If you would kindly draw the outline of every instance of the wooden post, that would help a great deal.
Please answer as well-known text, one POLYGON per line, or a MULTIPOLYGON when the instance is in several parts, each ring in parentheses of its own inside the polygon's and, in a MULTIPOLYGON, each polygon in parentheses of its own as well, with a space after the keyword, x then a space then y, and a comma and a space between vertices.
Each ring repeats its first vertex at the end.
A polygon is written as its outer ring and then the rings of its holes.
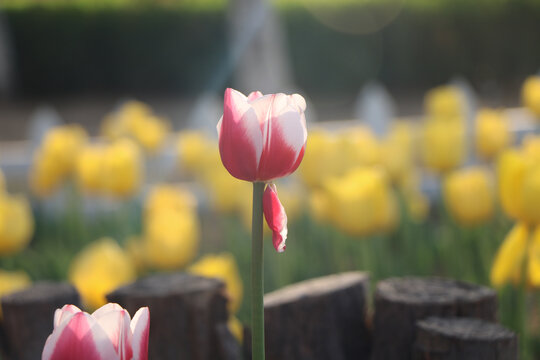
POLYGON ((40 282, 29 288, 3 297, 1 302, 4 320, 4 326, 10 360, 31 360, 40 359, 46 339, 52 332, 54 326, 53 322, 55 310, 69 304, 80 306, 79 294, 73 286, 65 283, 40 282))
POLYGON ((265 295, 265 316, 266 360, 321 360, 368 359, 370 350, 370 336, 366 320, 366 313, 369 278, 366 273, 356 272, 350 272, 313 279, 298 283, 265 295))
POLYGON ((382 281, 376 286, 375 298, 373 360, 381 359, 388 360, 396 359, 403 360, 411 359, 411 352, 415 337, 415 322, 431 316, 454 317, 460 316, 477 318, 492 321, 496 320, 497 301, 495 292, 489 288, 444 278, 426 278, 407 277, 403 278, 394 278, 382 281))
POLYGON ((441 318, 433 317, 417 322, 416 341, 414 347, 413 360, 420 360, 518 360, 518 342, 516 334, 500 325, 472 318, 441 318))
POLYGON ((225 287, 224 283, 219 280, 182 273, 152 275, 139 280, 134 283, 118 289, 107 295, 108 302, 116 302, 128 310, 130 314, 134 314, 140 307, 148 306, 150 311, 149 359, 155 359, 166 360, 170 359, 195 360, 235 360, 240 359, 240 347, 226 326, 228 315, 226 306, 225 287))

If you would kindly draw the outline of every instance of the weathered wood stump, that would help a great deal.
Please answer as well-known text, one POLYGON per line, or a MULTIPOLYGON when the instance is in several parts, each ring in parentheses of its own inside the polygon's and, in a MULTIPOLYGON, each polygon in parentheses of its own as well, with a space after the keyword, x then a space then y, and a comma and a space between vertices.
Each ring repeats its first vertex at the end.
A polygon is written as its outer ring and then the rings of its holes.
POLYGON ((500 325, 473 318, 441 318, 433 317, 417 322, 416 341, 414 347, 413 360, 518 360, 518 340, 516 334, 500 325))
POLYGON ((366 321, 366 313, 369 278, 366 273, 350 272, 308 280, 292 285, 268 294, 264 297, 265 305, 265 332, 266 360, 299 360, 308 359, 312 360, 327 359, 337 360, 346 359, 368 359, 370 351, 370 335, 366 321))
POLYGON ((71 284, 63 283, 41 282, 21 291, 3 297, 1 302, 4 320, 4 326, 10 359, 17 360, 27 359, 31 360, 40 359, 46 339, 52 332, 54 326, 53 322, 55 310, 62 307, 66 304, 73 304, 80 307, 80 298, 78 292, 71 284))
POLYGON ((489 288, 444 278, 424 278, 407 277, 403 278, 394 278, 382 281, 377 285, 375 296, 375 307, 373 341, 373 360, 387 360, 398 359, 402 360, 411 359, 412 353, 412 348, 415 338, 415 322, 432 316, 449 317, 470 317, 492 321, 496 320, 497 301, 495 292, 489 288))
POLYGON ((218 360, 236 360, 241 358, 240 346, 228 329, 227 324, 228 314, 226 306, 225 287, 224 283, 219 280, 182 273, 153 275, 139 280, 134 283, 118 289, 107 295, 108 301, 118 303, 133 314, 141 307, 148 306, 150 313, 149 359, 218 360))

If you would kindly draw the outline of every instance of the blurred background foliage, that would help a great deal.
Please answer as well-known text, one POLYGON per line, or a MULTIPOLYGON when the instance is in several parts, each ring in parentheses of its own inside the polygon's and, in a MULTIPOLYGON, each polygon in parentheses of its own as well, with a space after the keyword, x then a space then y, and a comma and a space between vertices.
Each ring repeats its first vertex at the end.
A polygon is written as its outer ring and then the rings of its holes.
MULTIPOLYGON (((297 85, 310 94, 355 94, 360 83, 377 78, 392 89, 411 88, 423 89, 446 81, 455 74, 462 74, 475 85, 492 82, 517 88, 519 80, 536 71, 540 58, 540 48, 531 45, 540 43, 540 0, 459 1, 449 0, 325 1, 275 1, 287 34, 287 44, 297 85)), ((90 91, 173 92, 185 94, 207 90, 228 57, 227 36, 227 2, 222 0, 163 1, 19 0, 3 0, 0 5, 8 22, 16 58, 19 91, 23 94, 86 92, 90 91)))

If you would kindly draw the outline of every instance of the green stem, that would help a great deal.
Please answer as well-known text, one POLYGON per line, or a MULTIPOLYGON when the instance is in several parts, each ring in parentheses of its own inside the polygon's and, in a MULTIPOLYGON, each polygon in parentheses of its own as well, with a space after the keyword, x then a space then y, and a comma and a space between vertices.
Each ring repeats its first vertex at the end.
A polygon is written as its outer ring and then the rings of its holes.
POLYGON ((263 207, 262 202, 265 185, 263 182, 253 182, 253 202, 252 225, 252 251, 251 274, 251 294, 252 356, 252 360, 264 360, 265 356, 264 345, 264 319, 263 296, 264 292, 263 277, 263 207))

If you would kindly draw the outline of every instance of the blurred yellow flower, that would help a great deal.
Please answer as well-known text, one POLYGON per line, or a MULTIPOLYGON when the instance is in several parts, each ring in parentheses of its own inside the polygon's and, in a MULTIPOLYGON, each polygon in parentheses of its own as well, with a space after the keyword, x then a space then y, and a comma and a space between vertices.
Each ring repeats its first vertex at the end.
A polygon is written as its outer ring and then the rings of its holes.
POLYGON ((192 273, 207 277, 217 278, 221 280, 225 283, 229 300, 228 307, 231 314, 236 313, 239 309, 242 301, 243 291, 242 279, 241 279, 237 265, 233 256, 229 253, 223 253, 215 255, 206 255, 195 263, 189 267, 188 271, 192 273))
POLYGON ((324 180, 325 176, 335 176, 340 175, 340 159, 337 148, 337 138, 332 134, 322 129, 310 131, 307 141, 307 150, 299 168, 299 172, 303 181, 311 188, 321 185, 324 180))
MULTIPOLYGON (((0 298, 15 292, 25 289, 31 285, 31 280, 29 276, 23 271, 8 271, 0 269, 0 298)), ((3 316, 2 309, 0 306, 0 320, 3 316)))
POLYGON ((243 342, 244 331, 244 327, 242 323, 241 323, 239 319, 232 315, 230 315, 229 318, 227 325, 230 331, 240 344, 244 343, 243 342))
POLYGON ((525 81, 523 85, 521 94, 523 103, 525 107, 529 109, 536 117, 540 116, 540 76, 529 76, 525 81))
POLYGON ((135 267, 130 258, 114 240, 110 238, 102 238, 87 246, 80 252, 76 255, 71 264, 69 272, 69 279, 78 290, 81 296, 83 304, 90 309, 97 309, 106 303, 105 295, 123 285, 135 280, 136 274, 135 267))
POLYGON ((163 209, 168 209, 180 211, 189 211, 196 210, 197 206, 197 200, 191 192, 178 186, 167 184, 157 184, 152 187, 146 199, 144 207, 146 212, 151 213, 157 212, 163 209))
POLYGON ((84 147, 80 152, 76 160, 76 167, 75 172, 77 183, 80 189, 90 193, 96 193, 104 190, 104 184, 105 180, 104 167, 106 148, 105 146, 92 144, 84 147))
POLYGON ((531 165, 529 160, 519 151, 512 149, 505 150, 499 157, 497 164, 497 172, 499 196, 503 210, 512 218, 517 219, 522 217, 522 198, 521 193, 523 181, 526 174, 531 165))
POLYGON ((31 188, 35 193, 41 196, 47 196, 56 189, 74 169, 76 159, 79 152, 87 141, 87 137, 86 133, 82 127, 78 125, 64 125, 52 129, 46 134, 40 147, 35 151, 29 175, 31 188))
POLYGON ((414 166, 415 152, 415 136, 411 124, 402 122, 395 122, 392 126, 388 134, 381 144, 381 161, 392 180, 398 183, 411 171, 414 166))
POLYGON ((213 141, 204 133, 200 131, 190 130, 180 132, 178 139, 177 146, 180 162, 183 169, 192 174, 198 176, 203 176, 205 172, 216 164, 221 165, 218 148, 217 141, 213 141), (215 161, 219 159, 219 163, 215 161))
POLYGON ((463 116, 465 109, 464 97, 460 90, 457 87, 449 85, 445 85, 434 88, 427 92, 424 101, 425 111, 428 116, 443 119, 449 119, 463 116))
POLYGON ((484 222, 490 219, 493 214, 495 197, 494 192, 494 188, 491 177, 487 170, 477 167, 472 167, 458 170, 448 175, 444 182, 444 198, 448 211, 457 222, 463 225, 476 225, 484 222))
POLYGON ((130 137, 150 152, 154 152, 160 148, 163 144, 170 127, 169 123, 166 119, 152 115, 152 109, 146 104, 136 101, 128 101, 121 106, 118 110, 106 116, 103 121, 101 130, 103 135, 110 140, 116 140, 123 137, 130 137))
POLYGON ((536 135, 528 134, 523 138, 521 146, 522 154, 535 164, 540 164, 540 136, 536 135))
POLYGON ((27 246, 30 241, 34 231, 34 221, 32 212, 29 201, 23 195, 14 195, 2 194, 0 197, 0 255, 4 256, 13 254, 18 252, 27 246))
POLYGON ((341 229, 353 235, 365 236, 380 232, 388 232, 392 230, 399 220, 396 199, 382 170, 371 167, 352 169, 346 176, 329 179, 325 184, 326 200, 324 200, 328 207, 327 212, 332 223, 341 229))
POLYGON ((381 158, 381 147, 378 141, 374 135, 367 127, 357 126, 335 133, 322 129, 310 131, 307 145, 308 149, 300 166, 299 170, 302 180, 310 187, 320 187, 329 177, 343 176, 346 172, 355 167, 373 165, 379 163, 381 158))
POLYGON ((407 172, 401 179, 398 185, 401 193, 405 202, 406 209, 410 217, 414 222, 421 223, 428 217, 430 209, 430 202, 428 198, 421 190, 420 178, 419 173, 413 170, 407 172))
POLYGON ((475 136, 476 150, 479 156, 484 159, 491 159, 512 142, 512 134, 510 131, 508 124, 508 120, 501 112, 490 109, 481 109, 476 116, 476 127, 475 136))
POLYGON ((423 161, 427 167, 436 172, 443 173, 456 167, 463 162, 465 155, 465 125, 462 120, 442 121, 431 119, 425 123, 423 131, 422 152, 423 161))
POLYGON ((123 138, 116 141, 106 147, 103 162, 103 177, 104 187, 107 192, 113 195, 121 197, 125 197, 133 195, 139 188, 143 180, 144 173, 142 157, 139 149, 131 140, 123 138))
POLYGON ((522 269, 525 259, 529 234, 529 231, 525 223, 517 223, 506 237, 503 243, 500 247, 495 257, 495 259, 491 269, 490 279, 492 284, 497 287, 504 285, 510 282, 517 284, 520 282, 522 269))
POLYGON ((143 242, 148 265, 156 269, 169 270, 180 268, 188 264, 196 255, 198 249, 200 234, 199 223, 196 211, 180 211, 173 209, 166 208, 159 211, 151 213, 146 213, 144 221, 144 235, 143 242))
POLYGON ((540 224, 540 164, 531 168, 526 172, 521 185, 520 198, 519 202, 521 206, 519 219, 529 224, 540 224))

